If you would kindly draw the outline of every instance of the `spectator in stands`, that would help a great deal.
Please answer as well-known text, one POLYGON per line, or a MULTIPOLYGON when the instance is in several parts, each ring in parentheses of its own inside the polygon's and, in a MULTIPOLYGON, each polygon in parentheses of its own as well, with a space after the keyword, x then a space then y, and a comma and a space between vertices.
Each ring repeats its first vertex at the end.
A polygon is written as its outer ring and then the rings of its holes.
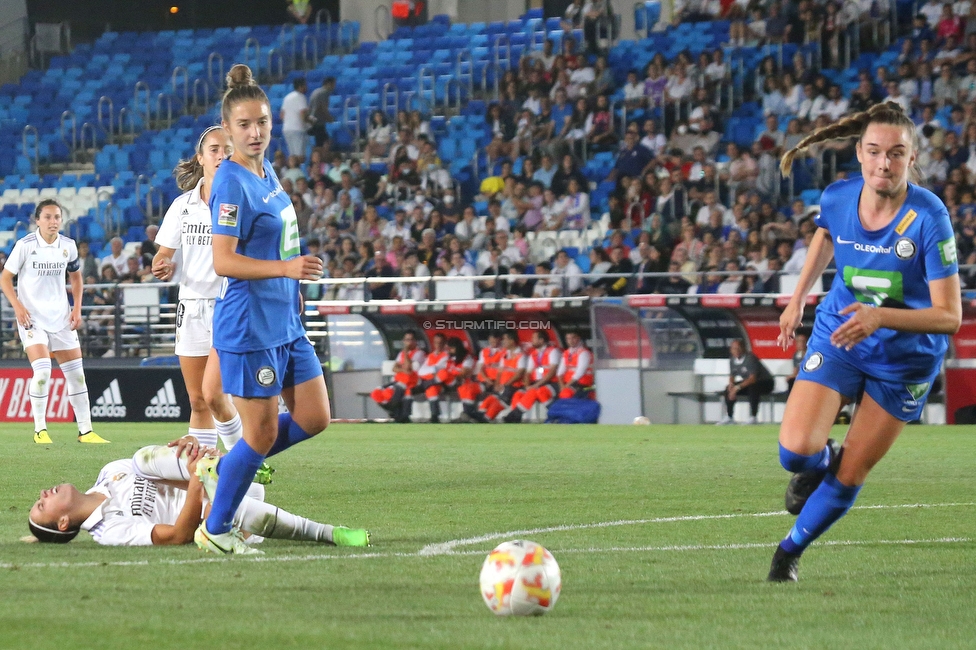
MULTIPOLYGON (((90 252, 90 244, 83 239, 78 242, 78 256, 81 273, 87 284, 89 278, 93 279, 99 275, 98 269, 99 265, 90 252)), ((3 255, 3 261, 6 262, 6 255, 3 255)), ((2 270, 2 264, 0 264, 0 270, 2 270)))
POLYGON ((330 99, 336 83, 335 77, 328 76, 323 79, 321 86, 313 91, 309 97, 308 118, 311 126, 308 132, 313 136, 316 148, 327 146, 330 139, 326 126, 335 120, 329 109, 330 99))
POLYGON ((289 16, 300 24, 304 25, 308 23, 312 16, 312 9, 310 0, 288 0, 288 5, 287 9, 289 16))
MULTIPOLYGON (((609 180, 619 179, 624 176, 635 178, 641 178, 654 160, 655 153, 639 141, 640 135, 636 124, 629 124, 625 133, 624 144, 619 153, 613 169, 610 174, 609 180)), ((657 134, 648 134, 647 137, 657 144, 663 136, 657 134)))
POLYGON ((110 241, 110 253, 101 259, 100 266, 103 270, 106 265, 110 266, 114 269, 116 277, 122 276, 127 270, 127 261, 129 254, 124 251, 124 242, 121 237, 115 236, 110 241))
POLYGON ((756 425, 760 398, 772 392, 774 385, 772 376, 759 359, 752 353, 746 351, 743 339, 734 339, 729 347, 730 359, 730 373, 729 382, 724 394, 726 412, 721 419, 718 424, 734 424, 734 410, 735 404, 740 394, 744 394, 748 397, 750 406, 750 416, 746 423, 756 425))
POLYGON ((782 92, 782 80, 770 75, 765 78, 762 99, 762 110, 764 115, 778 117, 784 116, 789 114, 793 111, 787 103, 785 97, 782 92))
MULTIPOLYGON (((592 296, 621 296, 626 295, 631 284, 629 277, 608 277, 595 282, 588 293, 592 296)), ((611 248, 609 253, 610 265, 604 272, 610 274, 626 274, 630 275, 634 273, 634 264, 627 256, 624 247, 618 245, 611 248)))
POLYGON ((669 274, 666 278, 660 279, 657 284, 656 291, 658 293, 676 295, 688 293, 692 285, 680 274, 682 270, 682 265, 679 259, 673 259, 669 264, 667 270, 669 274))
POLYGON ((561 229, 585 230, 589 225, 591 217, 590 212, 589 193, 582 191, 580 181, 574 177, 569 179, 565 199, 565 217, 563 221, 561 229))
MULTIPOLYGON (((475 273, 473 268, 463 260, 463 255, 459 252, 453 254, 456 259, 455 264, 462 264, 469 269, 471 273, 456 273, 456 275, 481 275, 492 276, 507 275, 509 269, 500 247, 493 244, 489 249, 486 264, 475 273)), ((482 296, 500 298, 508 294, 508 280, 491 280, 481 280, 477 283, 479 291, 482 296)))
POLYGON ((308 102, 305 95, 307 88, 304 77, 293 80, 293 91, 286 95, 283 101, 280 116, 282 127, 282 134, 285 140, 289 155, 297 157, 300 161, 304 161, 306 157, 306 150, 308 143, 308 102))
POLYGON ((553 280, 559 282, 561 289, 560 295, 565 296, 575 295, 582 288, 583 282, 582 277, 582 272, 578 265, 571 259, 566 249, 562 249, 556 254, 552 271, 553 280))
POLYGON ((487 113, 486 120, 492 135, 492 139, 487 148, 488 155, 492 159, 508 157, 513 152, 513 143, 516 133, 516 126, 512 121, 503 111, 501 105, 492 102, 487 113))
POLYGON ((371 114, 369 130, 367 132, 367 148, 370 155, 377 157, 385 157, 389 155, 392 138, 392 128, 388 121, 384 112, 377 110, 371 114))
POLYGON ((731 274, 724 276, 715 293, 722 294, 731 294, 748 293, 746 280, 739 272, 741 269, 735 261, 729 261, 725 263, 724 270, 731 274))

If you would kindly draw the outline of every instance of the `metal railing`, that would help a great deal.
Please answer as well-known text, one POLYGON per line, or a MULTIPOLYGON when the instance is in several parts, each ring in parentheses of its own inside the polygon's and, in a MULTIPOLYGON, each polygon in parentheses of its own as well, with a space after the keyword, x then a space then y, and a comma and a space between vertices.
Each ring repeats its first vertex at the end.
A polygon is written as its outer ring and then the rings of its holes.
MULTIPOLYGON (((290 54, 291 56, 290 69, 294 70, 297 66, 297 42, 294 24, 287 23, 282 25, 279 34, 278 40, 281 45, 281 49, 284 51, 290 40, 290 54)), ((269 64, 269 73, 270 71, 270 62, 269 64)), ((278 76, 283 78, 283 75, 278 76)))
POLYGON ((178 88, 178 84, 182 81, 182 100, 185 111, 189 106, 189 99, 190 87, 188 69, 182 66, 178 66, 173 69, 171 76, 171 85, 173 97, 179 97, 178 88))
POLYGON ((284 78, 284 56, 274 48, 270 48, 267 53, 266 65, 266 75, 269 80, 279 82, 284 78), (274 62, 276 56, 277 58, 277 77, 274 73, 274 62))
POLYGON ((138 81, 134 86, 134 94, 133 109, 136 111, 140 111, 140 91, 144 92, 145 107, 144 112, 145 119, 144 123, 147 129, 149 127, 151 120, 151 90, 148 84, 143 81, 138 81))
POLYGON ((32 173, 37 173, 39 168, 39 158, 40 138, 37 128, 27 123, 22 130, 22 152, 25 157, 32 161, 32 173), (29 142, 32 142, 32 156, 29 142), (29 139, 30 134, 33 138, 29 139))
POLYGON ((78 150, 76 151, 75 160, 77 163, 78 159, 77 152, 87 152, 96 148, 97 146, 97 134, 95 126, 90 122, 85 121, 82 125, 79 131, 79 135, 78 150), (91 135, 90 146, 86 146, 86 132, 91 135))
POLYGON ((316 68, 319 64, 319 43, 317 38, 312 34, 306 34, 302 40, 302 59, 303 69, 307 71, 316 68), (311 49, 311 59, 308 57, 311 49))
POLYGON ((130 135, 134 140, 136 131, 135 123, 132 112, 126 107, 122 107, 118 114, 118 129, 117 134, 120 139, 124 133, 124 125, 127 117, 130 129, 130 135))
POLYGON ((98 99, 96 116, 98 126, 106 132, 108 141, 110 144, 114 143, 114 104, 111 98, 107 96, 102 96, 98 99), (108 122, 106 127, 103 115, 103 106, 106 106, 108 122))
POLYGON ((206 80, 202 78, 196 78, 193 82, 191 95, 190 99, 191 103, 191 109, 195 112, 203 113, 210 109, 210 90, 211 84, 206 80), (202 98, 200 92, 198 92, 198 88, 202 88, 202 98))
POLYGON ((251 37, 246 40, 244 46, 244 63, 251 67, 255 79, 260 78, 260 67, 261 63, 260 58, 260 53, 261 47, 259 41, 255 38, 251 37), (253 49, 253 65, 251 65, 251 53, 253 49))
POLYGON ((390 81, 384 84, 381 93, 381 99, 380 110, 389 117, 395 119, 400 107, 399 90, 398 86, 390 81), (389 102, 392 96, 392 104, 389 102))
POLYGON ((166 108, 166 128, 171 128, 174 121, 173 116, 174 112, 173 107, 173 96, 166 93, 158 93, 156 100, 156 122, 158 127, 163 118, 162 116, 164 104, 166 108))
POLYGON ((73 157, 78 146, 77 120, 73 112, 69 110, 65 110, 61 115, 59 132, 61 140, 68 148, 73 157), (70 141, 68 138, 65 130, 66 124, 70 124, 70 141))
POLYGON ((150 186, 146 193, 146 203, 144 213, 148 221, 152 222, 156 222, 160 221, 164 215, 164 206, 165 198, 161 190, 154 186, 150 186), (154 197, 157 199, 155 202, 154 197))
POLYGON ((223 56, 217 52, 211 52, 208 57, 207 62, 207 79, 213 86, 219 90, 223 89, 225 81, 224 64, 223 56), (219 65, 216 80, 214 77, 214 66, 215 62, 219 65))
POLYGON ((362 139, 362 112, 358 97, 349 96, 344 100, 343 109, 343 118, 342 122, 344 127, 350 130, 354 137, 354 146, 357 153, 361 151, 362 139))
POLYGON ((455 63, 455 77, 460 81, 467 80, 469 93, 469 97, 473 95, 474 89, 474 85, 475 67, 471 51, 462 49, 457 52, 455 63), (464 69, 466 64, 467 70, 464 69))

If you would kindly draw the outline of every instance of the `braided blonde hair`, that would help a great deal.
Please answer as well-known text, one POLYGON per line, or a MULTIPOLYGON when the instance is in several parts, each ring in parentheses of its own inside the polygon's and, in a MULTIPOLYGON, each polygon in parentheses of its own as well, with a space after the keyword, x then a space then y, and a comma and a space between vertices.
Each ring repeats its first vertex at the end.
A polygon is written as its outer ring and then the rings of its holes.
MULTIPOLYGON (((784 177, 791 175, 793 162, 797 155, 815 144, 835 140, 843 140, 856 137, 859 141, 870 124, 884 124, 898 126, 907 130, 911 137, 913 149, 918 152, 919 144, 915 124, 898 103, 889 101, 877 104, 864 111, 847 116, 834 123, 816 130, 784 154, 780 164, 780 171, 784 177)), ((916 162, 910 171, 911 180, 916 183, 921 177, 921 172, 916 162)))

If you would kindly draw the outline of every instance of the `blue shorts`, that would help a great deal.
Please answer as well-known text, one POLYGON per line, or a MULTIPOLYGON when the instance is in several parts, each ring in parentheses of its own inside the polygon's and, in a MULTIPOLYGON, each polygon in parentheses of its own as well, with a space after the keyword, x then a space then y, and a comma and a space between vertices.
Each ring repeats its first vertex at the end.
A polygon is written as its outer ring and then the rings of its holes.
POLYGON ((288 344, 254 352, 240 353, 218 350, 224 392, 231 395, 248 398, 257 397, 273 397, 281 394, 283 388, 296 386, 323 374, 322 367, 310 341, 304 336, 288 344))
POLYGON ((868 375, 850 357, 816 335, 809 340, 807 351, 796 380, 811 381, 827 387, 852 400, 856 400, 862 390, 869 395, 888 413, 899 420, 908 422, 920 419, 933 383, 939 372, 939 366, 927 374, 922 373, 901 381, 881 379, 868 375))

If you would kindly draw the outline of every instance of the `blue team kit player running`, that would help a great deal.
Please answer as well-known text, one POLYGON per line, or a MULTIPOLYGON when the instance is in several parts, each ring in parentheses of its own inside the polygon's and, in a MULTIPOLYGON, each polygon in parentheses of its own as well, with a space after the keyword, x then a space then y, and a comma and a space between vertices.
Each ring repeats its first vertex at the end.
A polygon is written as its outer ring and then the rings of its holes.
POLYGON ((823 193, 816 231, 794 294, 781 317, 779 343, 786 349, 800 324, 808 292, 833 257, 837 271, 828 293, 817 309, 814 326, 793 390, 788 399, 779 437, 780 464, 794 474, 786 493, 786 507, 798 520, 775 551, 767 580, 776 582, 797 581, 798 562, 805 549, 851 508, 870 470, 889 450, 907 422, 919 419, 948 346, 948 336, 960 328, 962 308, 954 234, 946 207, 934 193, 909 181, 919 149, 915 125, 899 106, 888 101, 813 132, 782 157, 781 170, 788 176, 797 153, 816 143, 857 137, 856 152, 863 176, 833 183, 823 193), (827 438, 842 402, 862 395, 842 445, 827 438))

